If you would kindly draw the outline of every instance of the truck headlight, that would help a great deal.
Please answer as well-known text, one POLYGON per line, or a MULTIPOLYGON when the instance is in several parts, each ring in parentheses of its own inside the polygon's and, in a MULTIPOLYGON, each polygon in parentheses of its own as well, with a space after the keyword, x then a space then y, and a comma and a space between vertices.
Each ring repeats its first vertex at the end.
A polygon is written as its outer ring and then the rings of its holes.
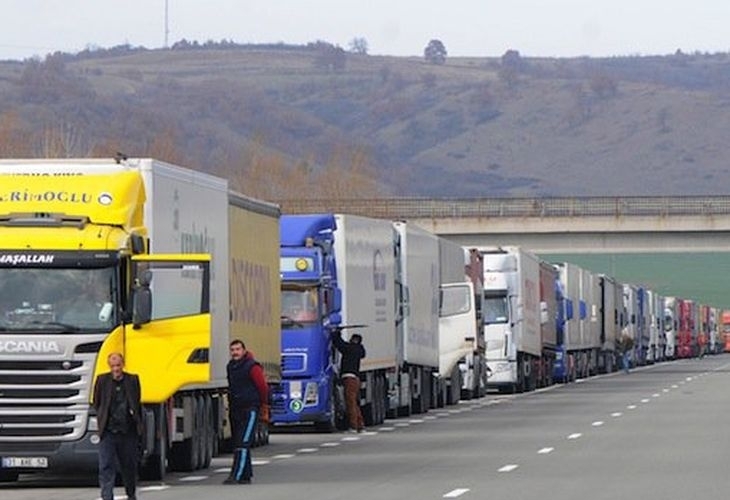
POLYGON ((316 405, 318 401, 318 384, 315 382, 309 382, 306 384, 305 401, 305 405, 316 405))

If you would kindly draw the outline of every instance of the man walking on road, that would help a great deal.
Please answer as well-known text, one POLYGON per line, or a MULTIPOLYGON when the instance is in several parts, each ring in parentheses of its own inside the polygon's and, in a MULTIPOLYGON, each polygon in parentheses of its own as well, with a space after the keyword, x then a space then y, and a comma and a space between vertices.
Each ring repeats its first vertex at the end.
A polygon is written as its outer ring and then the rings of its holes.
POLYGON ((625 373, 629 373, 630 365, 630 354, 633 348, 634 344, 633 338, 628 334, 628 329, 624 328, 623 332, 618 342, 618 347, 621 354, 622 368, 625 373))
POLYGON ((141 414, 141 390, 138 376, 124 371, 124 359, 121 353, 111 353, 107 359, 110 372, 99 376, 94 386, 93 403, 97 413, 98 432, 100 437, 99 448, 99 479, 102 500, 113 500, 113 492, 118 462, 128 500, 136 500, 136 492, 138 457, 138 448, 143 429, 141 414))
POLYGON ((364 429, 364 423, 359 403, 360 393, 360 360, 366 356, 366 352, 362 342, 362 337, 358 334, 353 334, 348 343, 341 338, 340 330, 336 330, 332 332, 332 342, 342 355, 341 362, 340 373, 344 387, 345 395, 346 412, 348 417, 350 428, 359 433, 364 429))
POLYGON ((229 389, 229 420, 231 424, 234 453, 234 458, 230 474, 223 484, 250 484, 253 473, 250 450, 259 418, 264 422, 269 422, 268 387, 262 366, 257 362, 241 340, 234 340, 229 344, 230 360, 227 366, 227 374, 229 389))

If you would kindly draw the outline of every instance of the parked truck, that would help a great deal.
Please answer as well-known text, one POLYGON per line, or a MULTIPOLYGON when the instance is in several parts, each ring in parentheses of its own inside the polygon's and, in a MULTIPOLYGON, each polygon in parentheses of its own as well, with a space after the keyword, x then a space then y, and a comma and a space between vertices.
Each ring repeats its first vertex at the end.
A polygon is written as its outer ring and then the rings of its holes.
POLYGON ((486 395, 487 385, 488 374, 486 360, 486 343, 484 333, 484 325, 482 315, 484 295, 483 294, 484 288, 483 284, 484 280, 483 256, 477 248, 465 248, 465 274, 474 287, 473 303, 475 311, 476 334, 472 341, 472 351, 465 356, 460 363, 460 367, 462 374, 462 385, 461 398, 467 400, 486 395))
POLYGON ((394 254, 394 230, 390 221, 338 214, 312 214, 308 215, 286 215, 281 218, 281 245, 280 254, 282 305, 281 311, 283 382, 272 401, 272 423, 277 426, 310 424, 321 430, 330 431, 344 425, 344 409, 343 392, 339 380, 337 353, 332 349, 331 334, 344 331, 346 337, 355 330, 362 335, 367 354, 361 365, 361 404, 367 425, 383 422, 388 406, 388 397, 398 386, 397 368, 396 315, 399 308, 396 302, 396 264, 394 254))
POLYGON ((612 277, 603 274, 599 275, 600 291, 600 315, 601 319, 600 332, 601 354, 599 366, 599 372, 604 373, 610 373, 616 370, 616 345, 620 335, 623 318, 623 286, 612 277))
POLYGON ((554 381, 565 382, 575 381, 580 373, 583 347, 582 330, 582 323, 585 317, 585 306, 581 306, 581 268, 571 263, 558 263, 554 264, 559 274, 559 286, 563 301, 562 316, 561 320, 562 332, 559 336, 560 340, 556 348, 557 354, 553 372, 554 381))
POLYGON ((392 223, 396 231, 395 250, 396 260, 397 300, 402 306, 402 311, 397 318, 396 328, 397 364, 399 368, 398 399, 397 407, 393 413, 404 415, 427 412, 436 398, 436 388, 433 382, 433 374, 439 371, 439 283, 440 269, 438 237, 411 223, 397 221, 392 223))
POLYGON ((469 252, 462 247, 443 238, 439 238, 439 291, 439 370, 435 375, 436 393, 435 408, 457 403, 461 397, 463 382, 460 364, 474 351, 474 342, 477 335, 477 323, 474 290, 474 285, 468 278, 465 271, 469 252))
POLYGON ((488 385, 501 391, 520 392, 533 389, 536 385, 538 368, 542 354, 540 286, 540 272, 539 259, 534 255, 518 247, 482 248, 484 263, 484 297, 483 312, 487 350, 487 363, 491 372, 488 385))
POLYGON ((273 385, 279 377, 278 322, 273 320, 279 309, 278 260, 269 253, 278 249, 278 207, 230 193, 225 180, 150 159, 124 160, 9 160, 0 162, 0 432, 1 480, 13 480, 26 471, 96 468, 99 439, 96 416, 90 402, 95 377, 108 370, 106 357, 115 351, 124 354, 128 370, 140 376, 145 434, 142 438, 142 472, 149 477, 162 478, 168 466, 178 471, 207 467, 226 435, 225 369, 229 340, 241 337, 262 362, 273 385), (79 299, 91 286, 102 292, 90 302, 99 312, 84 318, 68 316, 67 298, 79 299), (255 242, 243 235, 256 234, 255 242))

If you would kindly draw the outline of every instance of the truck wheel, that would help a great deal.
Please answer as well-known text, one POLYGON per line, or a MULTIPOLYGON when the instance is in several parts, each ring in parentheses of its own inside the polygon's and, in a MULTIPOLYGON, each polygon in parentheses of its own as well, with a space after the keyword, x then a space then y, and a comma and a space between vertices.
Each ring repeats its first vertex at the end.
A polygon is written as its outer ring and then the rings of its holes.
POLYGON ((144 479, 158 481, 164 480, 165 475, 167 468, 167 450, 168 442, 166 410, 163 404, 161 405, 158 412, 155 413, 155 421, 157 428, 155 450, 148 458, 145 464, 140 471, 140 476, 144 479))
MULTIPOLYGON (((199 443, 200 437, 199 432, 194 431, 192 436, 179 443, 174 443, 171 450, 170 461, 170 467, 173 471, 188 472, 194 471, 198 465, 199 461, 199 443)), ((191 412, 195 422, 194 429, 200 429, 199 422, 200 424, 198 407, 196 398, 192 397, 191 400, 192 408, 191 412)))

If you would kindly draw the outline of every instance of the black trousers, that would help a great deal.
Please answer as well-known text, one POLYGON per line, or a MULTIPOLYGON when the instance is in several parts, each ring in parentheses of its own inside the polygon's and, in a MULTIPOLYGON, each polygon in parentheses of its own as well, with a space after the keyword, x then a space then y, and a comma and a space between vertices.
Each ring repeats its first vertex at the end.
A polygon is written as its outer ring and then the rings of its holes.
POLYGON ((236 480, 251 479, 253 474, 250 449, 254 438, 259 413, 259 409, 255 407, 241 408, 237 408, 231 407, 229 411, 229 417, 231 425, 234 453, 230 477, 236 480))
POLYGON ((138 436, 133 432, 122 434, 104 432, 99 443, 99 482, 102 500, 114 500, 113 492, 118 464, 126 494, 129 500, 135 500, 136 494, 138 455, 138 436))

